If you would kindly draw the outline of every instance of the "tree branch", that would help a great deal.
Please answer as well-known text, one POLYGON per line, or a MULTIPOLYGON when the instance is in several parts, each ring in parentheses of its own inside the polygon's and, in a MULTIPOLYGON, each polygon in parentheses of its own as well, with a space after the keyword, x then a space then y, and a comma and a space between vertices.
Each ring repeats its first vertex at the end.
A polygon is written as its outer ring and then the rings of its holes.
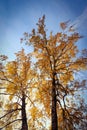
POLYGON ((10 114, 11 113, 12 113, 16 111, 21 110, 21 108, 17 109, 19 108, 15 109, 13 109, 11 110, 7 113, 1 117, 0 118, 1 119, 10 114))
POLYGON ((18 119, 14 120, 8 123, 2 127, 0 129, 1 130, 11 124, 17 121, 21 121, 23 119, 18 119))

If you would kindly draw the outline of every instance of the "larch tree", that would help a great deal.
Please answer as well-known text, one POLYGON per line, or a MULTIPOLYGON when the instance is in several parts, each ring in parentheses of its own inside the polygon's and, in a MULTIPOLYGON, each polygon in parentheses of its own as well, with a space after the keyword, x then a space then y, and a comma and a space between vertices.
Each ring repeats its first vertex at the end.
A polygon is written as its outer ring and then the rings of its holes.
MULTIPOLYGON (((82 38, 76 31, 73 26, 68 26, 68 21, 60 24, 62 31, 55 34, 54 35, 51 31, 49 36, 48 37, 47 32, 45 24, 45 16, 41 17, 43 18, 40 18, 37 24, 37 30, 33 29, 31 35, 26 32, 24 34, 24 38, 21 39, 21 42, 25 40, 27 45, 33 45, 34 49, 34 51, 31 55, 36 57, 36 65, 35 65, 40 76, 39 80, 37 84, 37 88, 39 85, 39 89, 37 93, 37 97, 39 101, 43 102, 46 112, 47 110, 48 116, 50 113, 51 117, 51 129, 54 130, 63 130, 61 129, 68 130, 72 130, 76 128, 77 127, 75 123, 79 124, 79 122, 84 119, 81 119, 82 114, 81 113, 77 108, 78 106, 79 109, 82 104, 78 105, 76 105, 77 102, 74 103, 75 99, 75 94, 78 94, 79 89, 81 85, 77 87, 74 74, 75 74, 82 70, 87 70, 87 56, 85 57, 81 54, 79 54, 79 52, 78 48, 76 44, 79 39, 82 38), (63 129, 60 125, 61 120, 62 121, 63 129), (62 115, 62 120, 61 117, 61 113, 62 115), (78 111, 77 112, 77 113, 74 112, 78 111)), ((83 87, 82 89, 86 88, 84 83, 83 87)))
MULTIPOLYGON (((25 54, 24 49, 23 49, 17 53, 15 53, 16 57, 17 58, 13 61, 6 61, 7 57, 3 55, 0 55, 0 61, 1 59, 0 68, 0 130, 4 129, 6 130, 19 129, 24 130, 28 130, 28 125, 30 130, 31 129, 35 130, 37 129, 34 129, 34 122, 30 122, 31 118, 37 120, 35 116, 35 111, 33 110, 35 110, 40 114, 37 116, 38 120, 40 116, 41 117, 42 115, 40 111, 34 104, 34 96, 33 91, 36 91, 32 89, 33 84, 35 84, 36 71, 31 66, 31 61, 30 56, 29 54, 25 54), (31 98, 32 96, 32 100, 31 98)), ((39 120, 37 122, 41 125, 39 120)))

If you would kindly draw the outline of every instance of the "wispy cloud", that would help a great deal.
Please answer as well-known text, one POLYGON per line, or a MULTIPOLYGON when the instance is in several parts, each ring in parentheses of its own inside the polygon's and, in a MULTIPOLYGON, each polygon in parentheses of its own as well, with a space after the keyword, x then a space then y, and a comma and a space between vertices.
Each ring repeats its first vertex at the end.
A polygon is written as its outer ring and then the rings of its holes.
POLYGON ((82 13, 81 12, 81 16, 80 14, 76 19, 77 20, 74 20, 72 24, 74 24, 76 28, 77 28, 81 35, 85 36, 84 37, 82 40, 81 39, 79 43, 78 41, 78 45, 79 49, 82 49, 87 48, 87 6, 82 13))
POLYGON ((76 24, 76 27, 81 29, 82 30, 86 31, 87 29, 87 7, 86 7, 80 16, 79 15, 73 23, 76 24))

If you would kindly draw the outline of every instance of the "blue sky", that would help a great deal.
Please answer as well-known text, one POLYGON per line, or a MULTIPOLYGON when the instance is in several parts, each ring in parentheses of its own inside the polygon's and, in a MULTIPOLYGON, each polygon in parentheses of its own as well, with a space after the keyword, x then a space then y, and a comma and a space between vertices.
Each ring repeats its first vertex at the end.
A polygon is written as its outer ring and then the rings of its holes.
POLYGON ((55 32, 59 31, 59 23, 70 19, 72 22, 73 23, 77 23, 78 30, 81 34, 85 36, 79 43, 78 41, 78 45, 80 49, 83 48, 87 48, 87 7, 87 0, 0 0, 0 53, 3 54, 7 55, 9 58, 9 59, 13 59, 14 57, 14 53, 21 49, 21 47, 23 47, 27 50, 25 51, 29 51, 32 49, 22 45, 20 43, 20 39, 25 31, 29 32, 35 27, 39 17, 43 17, 42 16, 44 13, 46 16, 46 22, 47 28, 49 31, 53 31, 55 32))

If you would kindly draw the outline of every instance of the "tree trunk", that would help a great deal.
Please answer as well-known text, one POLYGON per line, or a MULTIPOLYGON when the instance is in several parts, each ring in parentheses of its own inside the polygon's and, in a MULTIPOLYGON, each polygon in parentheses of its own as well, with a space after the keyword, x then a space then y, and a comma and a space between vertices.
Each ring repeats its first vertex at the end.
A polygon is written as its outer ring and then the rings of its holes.
POLYGON ((25 96, 23 92, 22 97, 22 114, 21 112, 22 116, 22 126, 21 130, 28 130, 28 127, 26 114, 26 109, 25 96))
POLYGON ((55 83, 55 77, 53 77, 52 90, 52 108, 51 112, 52 116, 52 130, 58 130, 58 123, 57 116, 56 103, 56 96, 55 83))

